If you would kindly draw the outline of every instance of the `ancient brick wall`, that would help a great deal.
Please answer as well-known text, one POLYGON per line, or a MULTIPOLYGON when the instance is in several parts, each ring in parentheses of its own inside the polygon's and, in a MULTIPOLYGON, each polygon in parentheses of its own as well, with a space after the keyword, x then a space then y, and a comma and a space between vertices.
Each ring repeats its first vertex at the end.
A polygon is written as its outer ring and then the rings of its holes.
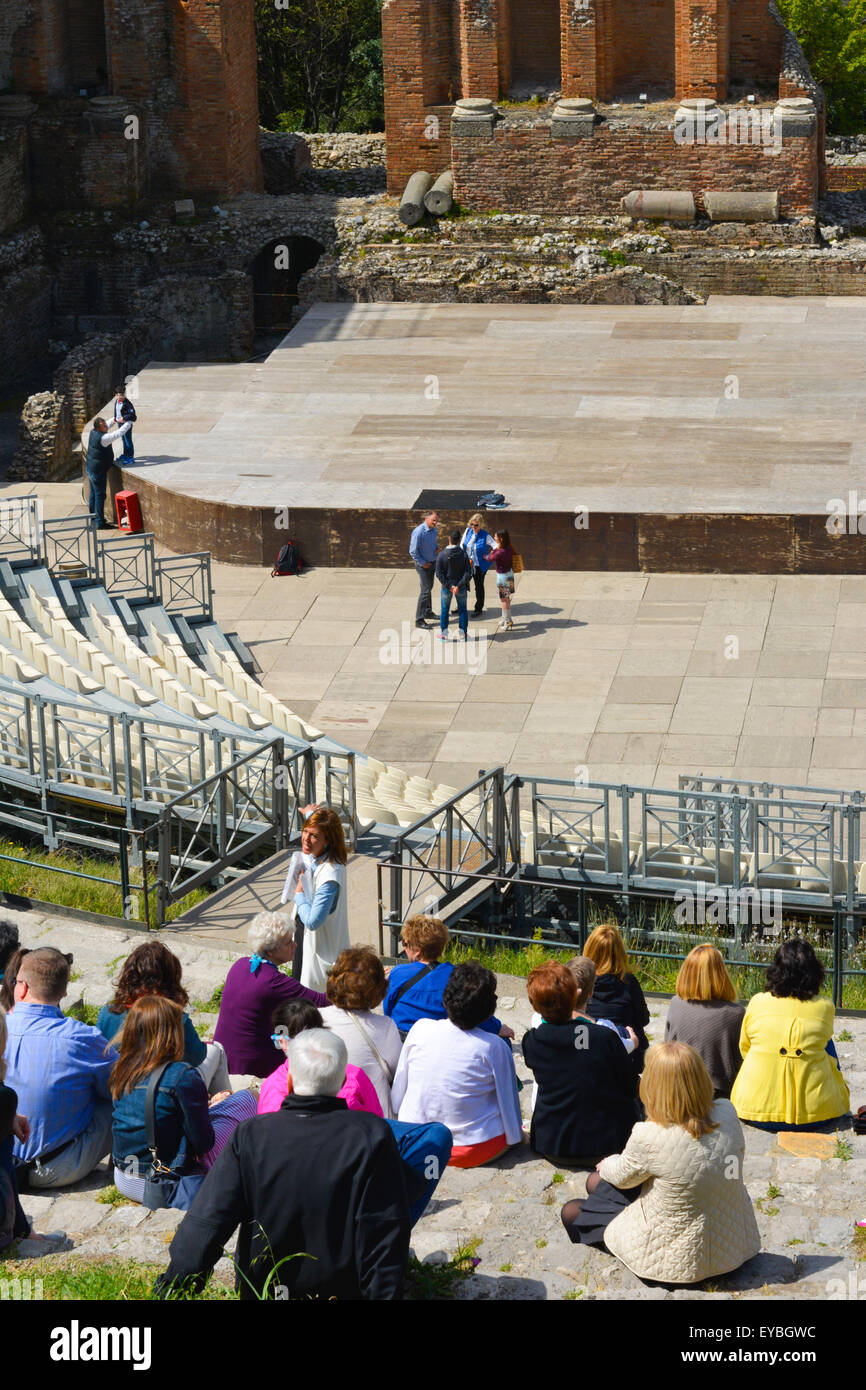
POLYGON ((17 233, 0 243, 0 394, 20 385, 30 385, 37 367, 46 354, 50 326, 52 277, 46 261, 43 239, 37 230, 29 229, 17 233))
POLYGON ((674 95, 675 0, 612 0, 612 32, 616 40, 611 46, 614 92, 634 91, 639 82, 645 88, 665 88, 667 95, 674 95))
POLYGON ((509 7, 512 81, 529 80, 553 81, 555 87, 559 86, 561 72, 560 49, 560 0, 510 0, 509 7))
POLYGON ((730 82, 749 85, 775 96, 778 85, 784 29, 778 16, 774 16, 766 0, 735 0, 730 36, 730 82))
MULTIPOLYGON (((457 76, 452 83, 450 63, 452 55, 444 40, 428 53, 425 38, 436 25, 450 31, 452 22, 451 0, 403 0, 400 5, 392 4, 383 8, 383 51, 386 140, 388 159, 388 191, 400 195, 410 174, 419 168, 437 174, 450 166, 450 106, 425 103, 425 92, 445 89, 450 83, 456 99, 462 89, 457 76)), ((461 0, 454 0, 454 13, 458 33, 461 0)))
POLYGON ((97 411, 102 409, 124 379, 126 353, 122 335, 95 335, 68 354, 54 374, 53 391, 68 401, 73 431, 78 434, 97 411))
POLYGON ((675 252, 659 256, 636 254, 629 258, 651 272, 664 273, 687 288, 703 295, 715 294, 799 296, 803 295, 866 296, 866 262, 863 258, 846 260, 836 255, 832 257, 787 257, 757 252, 753 258, 731 259, 693 252, 675 252))
POLYGON ((826 166, 826 182, 828 191, 835 192, 866 191, 866 164, 841 166, 831 165, 826 166))
POLYGON ((634 125, 619 130, 600 124, 591 138, 551 140, 549 122, 526 126, 500 126, 491 138, 455 138, 452 154, 456 199, 472 209, 515 208, 526 211, 572 210, 589 213, 619 212, 619 198, 636 188, 691 190, 700 206, 703 190, 779 190, 782 216, 804 215, 814 210, 817 193, 817 138, 788 138, 777 156, 770 157, 750 146, 711 146, 704 144, 677 144, 668 129, 634 125))
POLYGON ((230 271, 218 276, 198 277, 187 275, 166 277, 135 292, 133 299, 134 314, 128 335, 130 357, 136 370, 148 359, 181 360, 190 356, 201 356, 211 359, 244 360, 253 349, 254 324, 252 279, 240 271, 230 271))
POLYGON ((24 219, 28 203, 28 191, 25 175, 26 135, 24 126, 19 124, 0 125, 0 236, 16 226, 24 219))

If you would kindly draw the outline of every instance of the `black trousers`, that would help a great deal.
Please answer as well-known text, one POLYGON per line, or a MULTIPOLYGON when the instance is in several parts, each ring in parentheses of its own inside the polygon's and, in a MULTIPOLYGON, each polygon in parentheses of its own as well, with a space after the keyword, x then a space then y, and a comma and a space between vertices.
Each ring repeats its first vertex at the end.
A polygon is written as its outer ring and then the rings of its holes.
POLYGON ((478 566, 474 566, 472 572, 475 594, 475 611, 480 612, 485 607, 485 596, 484 592, 485 578, 485 572, 481 570, 478 566))

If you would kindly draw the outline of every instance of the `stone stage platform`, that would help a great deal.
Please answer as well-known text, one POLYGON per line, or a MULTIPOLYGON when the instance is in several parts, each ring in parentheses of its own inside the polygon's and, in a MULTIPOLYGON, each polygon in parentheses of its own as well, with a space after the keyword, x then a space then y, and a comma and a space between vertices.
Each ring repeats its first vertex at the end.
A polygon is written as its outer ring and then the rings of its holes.
POLYGON ((294 536, 310 564, 355 567, 405 564, 408 533, 427 501, 438 505, 443 526, 465 522, 477 496, 494 489, 506 494, 508 508, 488 517, 510 527, 528 566, 536 569, 704 572, 865 572, 866 550, 853 517, 829 535, 828 518, 866 484, 866 300, 860 298, 756 298, 712 296, 705 306, 327 303, 314 305, 264 362, 237 364, 152 363, 137 377, 136 467, 124 471, 124 484, 139 490, 146 526, 174 550, 209 549, 221 561, 268 564, 286 536, 294 536))

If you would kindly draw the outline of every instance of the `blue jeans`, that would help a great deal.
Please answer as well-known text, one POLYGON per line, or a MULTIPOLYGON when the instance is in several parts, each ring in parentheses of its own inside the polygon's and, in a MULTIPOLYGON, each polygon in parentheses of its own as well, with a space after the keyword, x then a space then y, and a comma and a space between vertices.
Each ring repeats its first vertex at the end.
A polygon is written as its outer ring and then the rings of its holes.
MULTIPOLYGON (((464 584, 457 588, 456 600, 458 608, 458 622, 459 630, 465 635, 468 630, 467 589, 464 584)), ((449 615, 452 597, 451 589, 443 585, 441 595, 440 627, 443 633, 448 630, 449 622, 449 615)))
POLYGON ((123 452, 122 456, 125 461, 134 461, 133 432, 131 428, 122 438, 123 452))
POLYGON ((104 521, 104 510, 107 488, 107 468, 103 468, 97 473, 87 470, 88 481, 90 486, 89 495, 89 512, 95 516, 98 522, 104 521))
POLYGON ((414 1226, 427 1206, 450 1159, 453 1145, 453 1138, 449 1129, 440 1123, 411 1124, 394 1120, 386 1120, 393 1133, 403 1162, 411 1171, 409 1183, 410 1194, 418 1189, 418 1180, 423 1181, 423 1190, 411 1205, 411 1222, 414 1226))

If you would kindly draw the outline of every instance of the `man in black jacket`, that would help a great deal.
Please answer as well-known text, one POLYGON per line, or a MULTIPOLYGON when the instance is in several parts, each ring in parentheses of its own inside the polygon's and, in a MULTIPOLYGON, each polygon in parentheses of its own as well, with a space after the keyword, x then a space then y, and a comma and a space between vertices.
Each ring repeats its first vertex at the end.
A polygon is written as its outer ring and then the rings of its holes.
POLYGON ((337 1093, 345 1081, 347 1053, 341 1038, 325 1029, 309 1029, 296 1036, 287 1049, 292 1090, 277 1113, 259 1116, 239 1126, 209 1173, 172 1242, 170 1267, 156 1283, 154 1294, 162 1297, 173 1288, 201 1288, 235 1228, 240 1226, 236 1257, 238 1289, 243 1300, 262 1296, 351 1300, 393 1300, 401 1298, 408 1262, 410 1214, 404 1171, 394 1136, 384 1120, 366 1112, 350 1111, 337 1093))
POLYGON ((468 629, 467 589, 473 566, 461 546, 461 531, 457 529, 450 533, 450 543, 438 556, 435 569, 436 576, 442 586, 439 637, 444 639, 448 630, 450 608, 452 596, 457 598, 459 634, 461 639, 466 640, 468 629))

